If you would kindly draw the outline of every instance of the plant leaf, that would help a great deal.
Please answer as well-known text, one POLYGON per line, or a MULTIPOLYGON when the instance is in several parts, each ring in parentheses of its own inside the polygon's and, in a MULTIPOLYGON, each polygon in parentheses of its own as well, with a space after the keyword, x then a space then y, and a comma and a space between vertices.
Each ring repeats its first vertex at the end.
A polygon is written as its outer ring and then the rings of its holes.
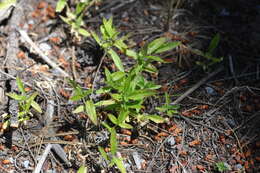
POLYGON ((115 128, 111 128, 111 132, 110 130, 111 135, 110 138, 111 152, 112 155, 115 155, 117 151, 117 145, 116 132, 115 128))
POLYGON ((67 3, 67 0, 59 0, 56 5, 56 10, 55 11, 59 13, 60 12, 64 9, 67 3))
POLYGON ((111 122, 116 125, 118 125, 118 121, 116 117, 114 115, 110 114, 108 114, 108 117, 111 122))
POLYGON ((155 53, 156 50, 160 47, 166 42, 166 38, 164 37, 160 37, 162 38, 158 38, 154 40, 150 43, 148 44, 147 49, 147 55, 151 55, 151 54, 155 53))
POLYGON ((126 173, 126 170, 123 163, 122 159, 116 158, 118 157, 113 157, 112 160, 112 162, 114 162, 120 171, 122 173, 126 173))
POLYGON ((129 115, 129 111, 123 110, 121 110, 118 117, 118 120, 117 120, 119 124, 124 122, 128 116, 129 115))
POLYGON ((78 106, 73 112, 75 114, 79 113, 84 112, 84 106, 82 105, 78 106))
POLYGON ((42 113, 42 110, 38 103, 34 101, 33 102, 32 100, 31 105, 37 112, 42 113))
POLYGON ((16 78, 16 83, 19 90, 22 94, 25 94, 25 88, 23 84, 23 83, 19 77, 16 78))
POLYGON ((107 154, 103 148, 99 146, 98 145, 98 149, 101 154, 102 157, 107 161, 109 161, 109 158, 107 154))
POLYGON ((173 49, 181 44, 181 42, 168 42, 170 43, 166 43, 164 44, 154 51, 155 55, 156 54, 168 51, 172 49, 173 49))
POLYGON ((145 58, 151 59, 151 60, 159 62, 166 62, 164 60, 157 56, 145 56, 145 58))
POLYGON ((161 123, 165 122, 165 119, 162 117, 158 115, 145 115, 145 118, 150 120, 156 123, 161 123))
POLYGON ((143 89, 142 90, 138 90, 133 92, 126 97, 129 99, 136 100, 140 100, 146 97, 152 96, 156 94, 157 93, 153 90, 149 90, 143 89))
POLYGON ((134 127, 132 125, 125 123, 119 123, 119 125, 121 128, 132 129, 134 127))
POLYGON ((84 36, 87 37, 91 36, 90 35, 90 34, 86 29, 80 28, 76 31, 80 32, 78 33, 84 36))
POLYGON ((89 100, 85 102, 85 106, 86 112, 91 121, 96 125, 98 124, 97 116, 95 106, 92 100, 89 100))
POLYGON ((110 55, 116 66, 120 71, 124 72, 124 68, 121 61, 120 57, 118 55, 114 50, 110 49, 109 48, 108 52, 110 55))
POLYGON ((111 100, 102 100, 96 103, 95 102, 95 106, 99 106, 99 107, 103 106, 107 106, 115 104, 115 101, 110 99, 111 100))
POLYGON ((15 93, 7 93, 5 94, 15 100, 19 101, 23 101, 27 99, 27 97, 22 95, 19 95, 15 93))
POLYGON ((207 52, 210 52, 208 53, 213 54, 214 51, 218 45, 220 40, 220 35, 218 32, 211 41, 207 52))

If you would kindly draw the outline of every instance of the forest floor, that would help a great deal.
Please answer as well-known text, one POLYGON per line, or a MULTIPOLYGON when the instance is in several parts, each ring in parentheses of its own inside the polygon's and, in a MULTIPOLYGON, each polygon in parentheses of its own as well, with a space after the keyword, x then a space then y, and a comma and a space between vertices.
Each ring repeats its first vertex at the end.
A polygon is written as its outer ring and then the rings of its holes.
MULTIPOLYGON (((118 141, 118 157, 122 157, 127 172, 168 172, 173 173, 183 172, 187 173, 206 172, 236 172, 260 172, 260 63, 259 59, 260 49, 260 4, 257 0, 239 1, 229 3, 225 1, 211 2, 200 1, 196 3, 186 2, 174 6, 168 21, 168 8, 166 4, 159 1, 125 0, 105 0, 91 7, 84 18, 87 28, 94 30, 98 33, 103 17, 108 18, 112 16, 114 25, 124 34, 131 33, 130 42, 136 43, 135 47, 140 47, 154 39, 164 36, 174 41, 180 41, 181 45, 176 49, 161 56, 168 64, 155 64, 160 71, 153 76, 147 76, 162 87, 157 91, 160 97, 148 99, 146 105, 148 110, 164 104, 163 96, 165 92, 169 93, 171 102, 180 105, 179 113, 170 117, 166 117, 167 122, 159 124, 149 122, 145 124, 135 124, 134 130, 118 129, 117 135, 118 141), (215 55, 223 58, 222 62, 209 66, 204 71, 196 62, 208 62, 203 58, 193 53, 195 49, 205 51, 216 33, 220 34, 220 42, 215 55)), ((39 48, 54 62, 68 74, 74 78, 83 88, 91 88, 98 64, 81 65, 81 60, 89 53, 94 56, 99 55, 100 49, 95 46, 89 47, 88 43, 83 40, 79 43, 75 44, 69 32, 69 26, 63 22, 55 11, 56 3, 50 0, 26 0, 18 3, 9 18, 0 23, 0 101, 0 115, 9 115, 10 126, 4 128, 5 116, 0 116, 0 172, 33 172, 49 145, 53 146, 41 168, 45 172, 76 172, 81 165, 85 165, 89 172, 118 172, 116 166, 110 167, 97 150, 98 146, 103 146, 107 152, 109 148, 109 132, 101 125, 96 126, 92 124, 86 114, 72 114, 78 103, 69 100, 73 90, 61 73, 47 64, 33 45, 39 48), (38 92, 37 103, 41 106, 43 113, 32 112, 33 117, 21 124, 17 123, 18 102, 6 96, 6 93, 17 92, 16 76, 20 78, 25 85, 28 93, 38 92), (29 43, 25 36, 29 36, 33 43, 29 43), (25 35, 21 34, 21 29, 25 35)), ((104 79, 104 68, 115 69, 114 65, 110 59, 106 58, 97 74, 97 83, 101 86, 104 79)), ((133 61, 124 56, 122 60, 125 66, 131 65, 133 61)))

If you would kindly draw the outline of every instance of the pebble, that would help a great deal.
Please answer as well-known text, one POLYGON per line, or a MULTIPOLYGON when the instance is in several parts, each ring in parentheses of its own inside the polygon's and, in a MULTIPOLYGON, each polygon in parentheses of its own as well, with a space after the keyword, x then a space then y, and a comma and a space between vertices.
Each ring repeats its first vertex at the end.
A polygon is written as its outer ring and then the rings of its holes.
POLYGON ((47 52, 51 50, 52 48, 50 45, 44 42, 45 43, 41 43, 40 42, 39 47, 43 52, 47 52))
POLYGON ((24 168, 28 169, 29 167, 30 162, 27 160, 26 159, 23 163, 24 168))
POLYGON ((176 142, 175 141, 174 137, 169 137, 166 142, 167 142, 167 143, 170 147, 174 146, 176 142))
POLYGON ((205 87, 205 89, 207 93, 207 94, 215 96, 213 95, 217 95, 216 91, 212 88, 210 87, 205 87))

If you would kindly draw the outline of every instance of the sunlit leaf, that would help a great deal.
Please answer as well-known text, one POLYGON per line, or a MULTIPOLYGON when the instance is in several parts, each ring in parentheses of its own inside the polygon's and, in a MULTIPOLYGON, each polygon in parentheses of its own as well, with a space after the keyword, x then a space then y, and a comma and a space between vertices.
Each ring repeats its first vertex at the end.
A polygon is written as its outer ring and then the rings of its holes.
POLYGON ((115 155, 117 151, 117 145, 116 132, 115 128, 111 128, 111 132, 110 130, 111 135, 110 138, 111 152, 112 155, 115 155))
POLYGON ((158 115, 145 115, 146 119, 148 119, 156 123, 161 123, 165 122, 165 119, 162 117, 158 115))
POLYGON ((113 60, 113 62, 114 62, 116 67, 121 71, 124 71, 124 68, 120 58, 116 52, 114 50, 110 49, 109 48, 108 52, 113 60))
POLYGON ((56 5, 56 10, 55 11, 59 13, 60 12, 64 9, 67 3, 67 0, 59 0, 56 5))
POLYGON ((122 173, 126 173, 126 169, 125 168, 122 160, 116 157, 113 157, 112 160, 112 162, 114 162, 120 171, 122 173))
POLYGON ((85 102, 85 106, 86 112, 91 121, 96 125, 98 124, 97 116, 95 106, 92 100, 89 100, 85 102))
POLYGON ((37 102, 33 101, 32 100, 31 105, 37 112, 42 113, 42 110, 40 106, 37 102))
POLYGON ((90 33, 85 29, 81 28, 80 27, 77 31, 82 35, 86 37, 89 37, 90 35, 90 33))
POLYGON ((155 53, 156 50, 160 47, 166 42, 166 38, 162 37, 157 39, 156 39, 152 41, 152 42, 148 44, 147 49, 147 55, 151 55, 151 54, 155 53))
POLYGON ((27 99, 27 97, 22 95, 19 95, 15 93, 7 93, 6 95, 10 97, 15 100, 19 101, 23 101, 27 99))
POLYGON ((25 94, 25 88, 23 84, 23 83, 19 77, 16 78, 16 83, 19 90, 22 94, 25 94))
POLYGON ((107 154, 103 148, 99 146, 98 145, 98 149, 101 154, 102 157, 107 161, 109 161, 109 158, 107 154))
POLYGON ((132 92, 132 93, 127 96, 128 99, 137 100, 143 99, 143 98, 155 95, 156 93, 155 91, 151 90, 147 90, 143 89, 145 90, 140 90, 132 92))
POLYGON ((108 117, 111 122, 116 125, 118 124, 118 120, 117 119, 114 115, 110 114, 108 114, 108 117))
POLYGON ((73 112, 74 114, 84 112, 84 106, 82 105, 78 106, 73 112))

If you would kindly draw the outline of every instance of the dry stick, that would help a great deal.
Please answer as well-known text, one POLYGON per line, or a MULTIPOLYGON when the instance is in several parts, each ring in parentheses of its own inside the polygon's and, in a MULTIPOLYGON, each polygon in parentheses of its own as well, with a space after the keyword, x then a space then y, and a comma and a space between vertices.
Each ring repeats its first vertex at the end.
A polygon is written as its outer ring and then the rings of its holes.
POLYGON ((43 60, 47 63, 53 68, 57 70, 65 77, 69 77, 69 74, 67 73, 63 70, 55 63, 47 56, 44 53, 31 39, 26 32, 22 30, 18 30, 23 39, 30 44, 31 47, 41 56, 43 60))
POLYGON ((188 90, 177 99, 173 102, 170 104, 174 105, 179 103, 180 102, 189 95, 203 84, 209 79, 214 76, 218 73, 222 71, 223 69, 223 67, 218 68, 216 71, 214 71, 207 76, 202 79, 196 84, 191 88, 188 90))
POLYGON ((40 173, 40 172, 45 161, 52 147, 52 144, 48 144, 46 148, 45 149, 44 153, 43 153, 41 158, 36 167, 33 173, 40 173))

